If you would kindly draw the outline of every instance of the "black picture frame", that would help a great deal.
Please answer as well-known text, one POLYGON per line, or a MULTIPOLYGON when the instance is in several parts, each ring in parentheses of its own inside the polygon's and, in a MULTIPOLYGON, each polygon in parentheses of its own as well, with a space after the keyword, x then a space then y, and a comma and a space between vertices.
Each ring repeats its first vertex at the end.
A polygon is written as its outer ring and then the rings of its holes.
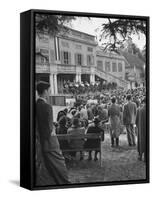
POLYGON ((150 42, 149 27, 149 23, 150 18, 147 16, 138 16, 124 15, 110 14, 88 13, 77 12, 63 11, 41 10, 30 10, 20 14, 20 186, 32 190, 54 189, 69 188, 98 186, 119 185, 132 184, 149 183, 150 178, 149 173, 149 168, 150 164, 149 157, 150 153, 149 148, 150 144, 149 127, 150 101, 149 103, 150 88, 149 81, 150 77, 149 62, 149 48, 150 42), (35 181, 35 118, 35 92, 36 88, 35 81, 35 22, 35 14, 45 14, 66 15, 70 16, 91 17, 100 17, 107 18, 105 17, 115 18, 119 18, 138 19, 147 21, 146 22, 146 84, 147 116, 146 120, 147 124, 146 150, 147 154, 146 161, 146 178, 142 180, 128 180, 122 181, 102 182, 86 183, 62 185, 54 185, 36 186, 35 181))

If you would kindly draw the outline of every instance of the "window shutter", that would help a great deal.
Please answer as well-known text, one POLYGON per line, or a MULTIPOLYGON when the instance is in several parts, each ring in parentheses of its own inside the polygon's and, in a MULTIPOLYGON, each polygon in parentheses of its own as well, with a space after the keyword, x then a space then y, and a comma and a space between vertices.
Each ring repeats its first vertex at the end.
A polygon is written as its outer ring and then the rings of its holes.
POLYGON ((84 57, 81 53, 81 64, 83 67, 84 63, 84 57))
POLYGON ((64 52, 62 50, 60 54, 61 54, 61 64, 64 64, 64 52))
POLYGON ((94 56, 92 55, 91 57, 92 61, 92 65, 94 65, 94 56))
POLYGON ((75 65, 78 65, 78 63, 77 60, 78 62, 77 58, 77 54, 75 54, 75 65))
POLYGON ((72 53, 68 52, 68 64, 71 65, 71 54, 72 53))
POLYGON ((87 55, 87 65, 91 64, 89 62, 89 55, 87 55))
POLYGON ((51 49, 50 52, 50 61, 53 62, 55 61, 55 53, 53 49, 51 49))

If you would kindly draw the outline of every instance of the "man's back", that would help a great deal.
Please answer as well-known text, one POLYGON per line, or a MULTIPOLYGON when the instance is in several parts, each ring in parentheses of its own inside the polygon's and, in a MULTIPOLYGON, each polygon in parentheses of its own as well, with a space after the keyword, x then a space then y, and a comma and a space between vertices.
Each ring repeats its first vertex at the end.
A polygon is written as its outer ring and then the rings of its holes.
POLYGON ((124 124, 135 124, 136 116, 136 104, 133 102, 127 102, 129 103, 125 104, 124 108, 123 117, 124 124))
POLYGON ((51 137, 51 135, 53 127, 53 120, 52 111, 52 107, 43 100, 42 99, 38 99, 36 105, 36 114, 38 130, 40 138, 40 142, 42 146, 42 149, 46 151, 50 150, 59 149, 59 145, 58 140, 56 136, 56 135, 51 137))

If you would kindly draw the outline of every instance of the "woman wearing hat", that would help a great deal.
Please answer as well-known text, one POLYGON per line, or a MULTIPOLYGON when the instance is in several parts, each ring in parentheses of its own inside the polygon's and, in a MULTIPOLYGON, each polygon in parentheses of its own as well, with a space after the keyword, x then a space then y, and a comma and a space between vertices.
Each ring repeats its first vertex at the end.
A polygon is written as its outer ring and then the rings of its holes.
MULTIPOLYGON (((93 122, 94 122, 94 125, 89 127, 87 131, 87 134, 93 133, 97 134, 102 133, 104 134, 104 130, 99 127, 99 125, 100 121, 98 117, 96 117, 93 122)), ((89 149, 90 148, 99 148, 100 144, 100 140, 98 139, 88 139, 85 144, 85 148, 89 149)), ((99 151, 95 151, 95 153, 94 160, 97 161, 98 159, 97 155, 99 151)), ((89 155, 88 160, 92 160, 92 151, 89 151, 89 155)))
MULTIPOLYGON (((67 133, 69 134, 76 135, 81 134, 85 134, 85 128, 83 127, 81 127, 80 120, 77 118, 73 118, 72 124, 70 128, 68 129, 67 133)), ((71 149, 83 149, 84 141, 84 139, 72 139, 69 141, 69 145, 71 149)), ((76 155, 76 151, 73 152, 72 150, 71 155, 71 156, 75 157, 76 155)), ((80 153, 80 160, 83 160, 83 155, 81 150, 80 153)))

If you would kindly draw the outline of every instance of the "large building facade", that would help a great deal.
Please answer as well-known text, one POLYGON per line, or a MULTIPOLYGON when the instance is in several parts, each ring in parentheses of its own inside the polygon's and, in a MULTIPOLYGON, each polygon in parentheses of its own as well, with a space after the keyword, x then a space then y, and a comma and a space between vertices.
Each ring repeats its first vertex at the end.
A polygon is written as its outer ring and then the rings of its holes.
POLYGON ((125 69, 126 61, 124 57, 120 55, 113 53, 105 53, 99 48, 94 36, 81 32, 71 29, 67 31, 59 34, 54 37, 49 36, 45 33, 38 33, 36 36, 36 80, 43 80, 51 83, 51 94, 58 94, 63 93, 63 85, 65 81, 67 81, 79 83, 83 82, 94 83, 98 80, 108 82, 112 82, 116 83, 118 87, 128 88, 128 81, 125 80, 125 69))

